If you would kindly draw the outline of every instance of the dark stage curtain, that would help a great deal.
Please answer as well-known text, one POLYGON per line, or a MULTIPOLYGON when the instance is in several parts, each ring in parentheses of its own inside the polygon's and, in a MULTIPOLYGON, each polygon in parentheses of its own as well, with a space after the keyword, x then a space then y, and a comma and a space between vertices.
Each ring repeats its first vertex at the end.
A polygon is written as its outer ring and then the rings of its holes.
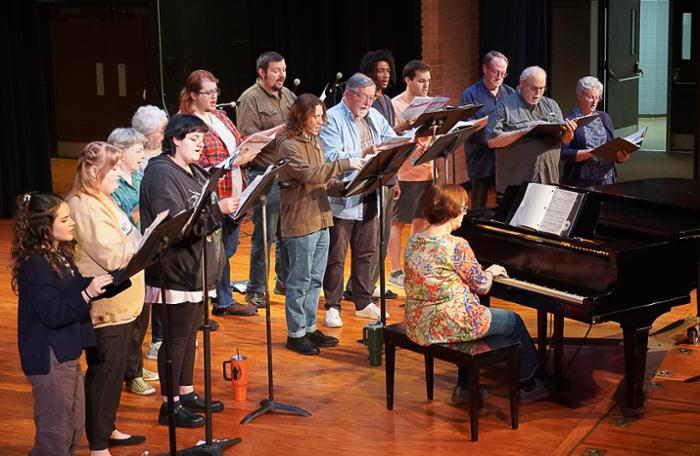
POLYGON ((383 48, 391 50, 396 61, 397 85, 387 90, 390 97, 404 90, 400 75, 403 65, 411 59, 421 59, 421 0, 388 0, 384 1, 358 0, 351 2, 319 1, 253 1, 249 3, 250 33, 250 78, 254 78, 254 59, 264 51, 275 50, 285 56, 288 68, 287 75, 288 81, 298 78, 302 81, 297 93, 310 92, 318 95, 326 83, 333 80, 337 72, 342 72, 345 80, 357 71, 362 55, 368 51, 383 48))
POLYGON ((46 40, 43 14, 39 14, 40 5, 30 0, 11 0, 2 4, 3 11, 0 20, 1 51, 0 58, 5 68, 0 74, 0 110, 1 114, 0 145, 2 156, 0 187, 0 217, 4 218, 13 215, 15 195, 31 190, 49 191, 51 187, 49 111, 50 103, 48 85, 50 68, 47 60, 48 44, 46 40))
POLYGON ((548 71, 549 59, 549 0, 480 0, 480 51, 481 57, 491 50, 497 50, 503 52, 509 59, 509 74, 505 82, 512 87, 516 87, 522 70, 528 66, 537 65, 548 71))

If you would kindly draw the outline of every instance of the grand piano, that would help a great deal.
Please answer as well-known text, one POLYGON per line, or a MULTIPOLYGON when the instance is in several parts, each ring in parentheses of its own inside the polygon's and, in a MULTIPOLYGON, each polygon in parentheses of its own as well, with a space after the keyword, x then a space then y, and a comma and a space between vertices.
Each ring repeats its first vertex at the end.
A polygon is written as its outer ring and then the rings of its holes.
POLYGON ((561 375, 564 317, 586 323, 619 322, 623 332, 626 389, 623 413, 635 416, 644 413, 644 378, 649 330, 655 319, 675 306, 690 303, 690 293, 697 286, 700 254, 700 183, 686 179, 662 178, 627 182, 584 189, 561 188, 585 193, 578 214, 566 237, 508 224, 523 197, 527 185, 510 187, 497 207, 470 213, 455 234, 467 239, 482 265, 500 264, 508 270, 509 278, 497 279, 492 288, 492 296, 537 309, 538 347, 541 359, 545 359, 548 315, 552 313, 554 322, 552 336, 555 375, 561 375))

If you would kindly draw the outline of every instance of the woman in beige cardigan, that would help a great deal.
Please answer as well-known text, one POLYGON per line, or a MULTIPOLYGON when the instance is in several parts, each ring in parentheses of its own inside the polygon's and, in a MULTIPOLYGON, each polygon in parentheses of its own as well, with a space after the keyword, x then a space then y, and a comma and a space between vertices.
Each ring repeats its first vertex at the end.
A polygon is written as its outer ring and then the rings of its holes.
MULTIPOLYGON (((110 197, 118 184, 118 167, 121 156, 120 149, 103 142, 92 142, 83 149, 78 160, 75 179, 66 199, 70 207, 72 217, 75 221, 75 239, 78 243, 74 260, 82 275, 99 276, 125 266, 137 249, 140 238, 138 231, 110 197)), ((125 374, 128 343, 134 321, 141 312, 144 300, 144 285, 143 272, 131 277, 132 286, 118 295, 92 302, 90 312, 97 339, 97 346, 87 350, 86 355, 88 366, 86 374, 86 431, 92 456, 110 455, 108 447, 138 444, 146 439, 141 436, 132 436, 119 432, 116 428, 116 414, 120 399, 121 385, 125 374)))

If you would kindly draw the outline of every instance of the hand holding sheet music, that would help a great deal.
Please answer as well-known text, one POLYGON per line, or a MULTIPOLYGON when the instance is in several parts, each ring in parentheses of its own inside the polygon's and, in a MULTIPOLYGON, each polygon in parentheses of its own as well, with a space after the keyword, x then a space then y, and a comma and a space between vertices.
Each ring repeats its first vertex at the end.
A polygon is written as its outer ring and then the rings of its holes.
POLYGON ((254 133, 247 138, 232 152, 228 158, 227 158, 215 166, 218 168, 222 168, 228 170, 232 168, 239 157, 243 159, 235 166, 242 166, 249 162, 257 156, 263 148, 269 144, 274 138, 283 125, 280 125, 272 129, 261 132, 254 133), (273 134, 267 134, 271 132, 273 134))
POLYGON ((590 154, 597 156, 611 163, 619 162, 618 151, 622 151, 628 156, 640 148, 647 131, 647 127, 645 127, 632 134, 625 137, 618 137, 598 147, 591 150, 590 154))

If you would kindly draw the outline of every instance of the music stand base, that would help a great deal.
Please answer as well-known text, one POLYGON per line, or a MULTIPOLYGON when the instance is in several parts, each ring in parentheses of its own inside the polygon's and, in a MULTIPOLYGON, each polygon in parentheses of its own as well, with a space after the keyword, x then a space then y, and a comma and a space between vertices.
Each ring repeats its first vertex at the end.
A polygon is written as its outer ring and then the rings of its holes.
MULTIPOLYGON (((242 441, 240 437, 233 438, 215 439, 211 445, 204 444, 176 451, 177 456, 216 456, 223 455, 223 451, 242 441)), ((171 456, 170 452, 165 453, 161 453, 157 456, 171 456)))
POLYGON ((280 410, 306 417, 311 416, 311 413, 295 406, 280 404, 274 401, 267 399, 265 399, 260 402, 261 406, 249 414, 241 420, 240 424, 246 424, 250 422, 254 419, 266 413, 276 410, 280 410))

